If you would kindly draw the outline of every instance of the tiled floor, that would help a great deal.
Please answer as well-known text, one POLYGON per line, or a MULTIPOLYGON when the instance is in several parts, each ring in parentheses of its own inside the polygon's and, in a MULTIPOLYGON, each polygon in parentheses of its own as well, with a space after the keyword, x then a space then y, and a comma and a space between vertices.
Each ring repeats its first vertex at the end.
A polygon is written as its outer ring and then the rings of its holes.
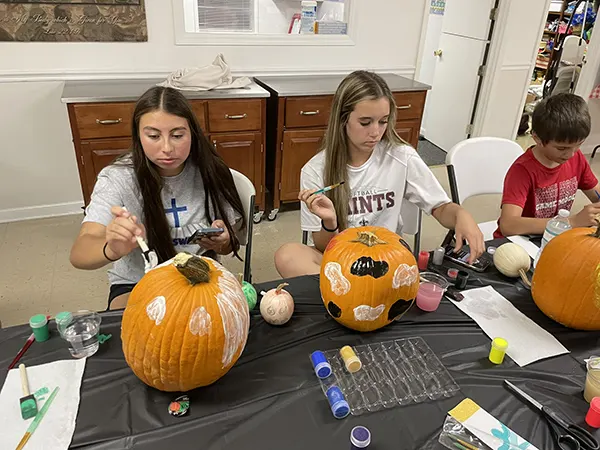
MULTIPOLYGON (((80 227, 81 216, 64 217, 0 224, 0 313, 0 319, 5 327, 26 322, 30 316, 36 313, 54 314, 64 310, 90 309, 99 310, 106 308, 108 286, 105 269, 94 271, 81 271, 71 267, 68 258, 71 245, 80 227)), ((273 255, 276 249, 285 242, 301 240, 298 210, 281 212, 274 222, 265 221, 255 226, 254 247, 252 262, 254 281, 259 282, 277 279, 278 275, 273 264, 273 255)), ((500 196, 484 196, 467 202, 465 206, 479 222, 495 219, 498 215, 500 196)), ((433 218, 425 216, 423 221, 422 238, 422 247, 429 250, 438 246, 446 232, 433 218)), ((448 182, 445 167, 433 167, 433 172, 448 191, 448 182)), ((242 263, 228 256, 223 263, 236 273, 241 271, 242 263)), ((600 158, 596 158, 592 166, 596 175, 600 175, 600 158)), ((586 202, 580 193, 573 210, 580 208, 586 202)), ((518 139, 525 148, 530 144, 530 138, 518 139)))

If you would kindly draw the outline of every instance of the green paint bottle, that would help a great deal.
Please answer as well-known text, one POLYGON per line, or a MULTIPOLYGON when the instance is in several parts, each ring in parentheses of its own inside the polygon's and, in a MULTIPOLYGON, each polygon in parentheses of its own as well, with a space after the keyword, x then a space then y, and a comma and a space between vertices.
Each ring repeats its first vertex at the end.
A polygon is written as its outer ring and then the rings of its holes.
POLYGON ((48 320, 45 314, 38 314, 30 317, 29 323, 34 335, 37 342, 43 342, 49 339, 49 333, 48 320))

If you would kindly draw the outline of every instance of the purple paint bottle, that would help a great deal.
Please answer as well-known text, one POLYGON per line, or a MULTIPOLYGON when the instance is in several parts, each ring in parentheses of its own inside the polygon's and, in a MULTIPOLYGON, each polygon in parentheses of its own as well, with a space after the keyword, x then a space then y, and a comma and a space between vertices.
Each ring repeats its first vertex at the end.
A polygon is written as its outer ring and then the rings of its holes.
POLYGON ((366 427, 362 426, 357 426, 352 429, 350 438, 351 444, 351 450, 360 450, 368 448, 371 442, 371 433, 366 427))

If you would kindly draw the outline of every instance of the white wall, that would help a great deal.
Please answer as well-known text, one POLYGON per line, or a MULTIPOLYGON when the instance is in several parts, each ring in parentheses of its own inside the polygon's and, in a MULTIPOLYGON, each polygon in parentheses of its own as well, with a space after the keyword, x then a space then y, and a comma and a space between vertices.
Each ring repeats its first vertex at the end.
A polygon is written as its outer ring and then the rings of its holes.
POLYGON ((500 5, 501 12, 499 22, 504 22, 506 26, 498 30, 492 41, 493 52, 498 52, 497 64, 488 66, 489 71, 484 84, 481 108, 478 108, 474 134, 478 136, 494 136, 515 139, 518 125, 523 109, 526 93, 530 83, 540 39, 547 15, 549 0, 501 0, 500 5))
POLYGON ((75 79, 162 76, 179 67, 200 66, 210 63, 218 52, 223 52, 235 73, 309 73, 346 72, 359 68, 393 72, 413 77, 419 46, 425 0, 374 0, 353 2, 357 18, 354 46, 267 47, 249 46, 174 46, 172 2, 165 0, 146 0, 149 39, 147 43, 0 43, 0 134, 3 159, 0 165, 0 222, 77 211, 83 202, 65 106, 59 102, 63 79, 75 79))

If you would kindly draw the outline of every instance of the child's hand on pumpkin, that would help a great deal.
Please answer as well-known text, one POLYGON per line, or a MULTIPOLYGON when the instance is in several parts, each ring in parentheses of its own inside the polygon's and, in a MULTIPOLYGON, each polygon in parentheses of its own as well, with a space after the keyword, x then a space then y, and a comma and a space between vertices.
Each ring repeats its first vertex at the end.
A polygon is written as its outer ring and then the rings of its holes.
POLYGON ((596 226, 595 217, 600 214, 600 203, 587 204, 578 214, 577 214, 569 219, 570 224, 573 228, 578 227, 589 227, 596 226))
POLYGON ((202 238, 197 241, 199 245, 206 250, 212 250, 221 255, 226 255, 232 252, 232 249, 230 247, 230 236, 225 224, 222 220, 216 220, 211 224, 211 228, 221 228, 224 230, 221 234, 214 236, 207 236, 202 238))
POLYGON ((146 237, 146 231, 144 225, 138 222, 138 218, 122 208, 118 206, 111 207, 111 212, 114 218, 106 228, 106 239, 108 256, 112 259, 119 259, 133 251, 137 246, 136 236, 146 237))
POLYGON ((326 223, 332 223, 337 224, 337 218, 334 206, 331 200, 325 195, 321 194, 315 195, 312 194, 318 190, 313 189, 311 190, 302 190, 297 198, 305 203, 310 211, 321 219, 326 223))

